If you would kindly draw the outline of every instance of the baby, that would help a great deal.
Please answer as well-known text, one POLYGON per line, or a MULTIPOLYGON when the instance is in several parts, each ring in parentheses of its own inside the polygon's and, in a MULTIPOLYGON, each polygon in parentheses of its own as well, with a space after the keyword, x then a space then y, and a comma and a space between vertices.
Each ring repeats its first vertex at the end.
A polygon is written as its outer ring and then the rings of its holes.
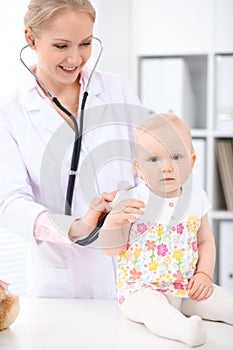
POLYGON ((206 193, 201 189, 193 187, 191 175, 196 159, 189 127, 178 117, 172 114, 161 114, 151 116, 142 122, 136 129, 134 140, 134 162, 135 168, 143 183, 135 188, 118 193, 118 198, 113 203, 114 208, 108 216, 100 232, 100 243, 103 251, 110 256, 118 255, 118 300, 122 313, 131 320, 142 323, 152 332, 160 336, 181 341, 191 346, 198 346, 205 343, 206 335, 201 318, 216 321, 222 321, 233 325, 233 296, 221 287, 212 283, 216 253, 214 238, 208 219, 208 212, 210 206, 206 193))

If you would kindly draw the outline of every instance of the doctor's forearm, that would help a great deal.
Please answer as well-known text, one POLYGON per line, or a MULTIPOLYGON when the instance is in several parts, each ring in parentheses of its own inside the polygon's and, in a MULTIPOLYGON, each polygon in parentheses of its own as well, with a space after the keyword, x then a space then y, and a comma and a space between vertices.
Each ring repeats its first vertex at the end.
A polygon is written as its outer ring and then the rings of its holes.
POLYGON ((55 243, 63 243, 72 244, 68 236, 68 232, 70 227, 72 223, 75 219, 74 217, 49 212, 46 210, 39 214, 35 222, 34 227, 34 238, 41 241, 47 241, 55 243))
POLYGON ((82 219, 76 219, 72 224, 68 233, 69 239, 75 242, 78 238, 86 236, 92 232, 95 227, 91 226, 93 225, 88 224, 82 219))

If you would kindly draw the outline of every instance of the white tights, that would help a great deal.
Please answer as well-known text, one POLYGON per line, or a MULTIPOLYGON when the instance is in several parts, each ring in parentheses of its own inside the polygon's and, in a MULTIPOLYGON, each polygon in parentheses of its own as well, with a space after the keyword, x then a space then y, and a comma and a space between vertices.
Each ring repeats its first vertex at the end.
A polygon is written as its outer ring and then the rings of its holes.
POLYGON ((228 292, 220 286, 214 285, 214 290, 212 294, 208 299, 201 301, 195 301, 190 298, 182 298, 165 295, 156 291, 148 289, 143 289, 133 294, 124 301, 120 308, 125 317, 136 322, 142 323, 152 332, 159 336, 180 341, 192 346, 198 346, 204 344, 206 339, 206 334, 203 328, 202 322, 202 318, 207 320, 220 321, 233 325, 233 295, 228 292))

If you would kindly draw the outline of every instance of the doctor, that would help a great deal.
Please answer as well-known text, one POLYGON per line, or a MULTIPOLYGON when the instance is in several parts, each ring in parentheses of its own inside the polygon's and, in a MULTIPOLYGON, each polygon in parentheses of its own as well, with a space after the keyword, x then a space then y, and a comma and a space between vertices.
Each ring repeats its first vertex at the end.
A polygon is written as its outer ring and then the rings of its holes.
MULTIPOLYGON (((115 191, 122 183, 134 185, 135 180, 129 163, 114 153, 103 156, 108 149, 119 149, 119 144, 123 145, 122 151, 127 159, 130 151, 129 140, 132 133, 132 126, 129 120, 114 121, 111 113, 109 123, 105 116, 101 124, 101 114, 109 104, 118 104, 121 109, 123 104, 140 105, 139 100, 126 80, 116 75, 104 74, 95 71, 91 81, 87 103, 86 121, 90 126, 84 133, 80 159, 79 173, 76 180, 74 196, 73 216, 64 216, 64 201, 54 183, 60 184, 62 194, 65 195, 70 163, 70 149, 66 152, 60 168, 49 174, 49 169, 57 169, 56 157, 60 158, 59 147, 50 149, 48 145, 66 146, 64 139, 68 128, 73 134, 72 125, 68 117, 54 106, 42 85, 32 77, 30 81, 0 105, 0 226, 4 226, 10 231, 14 232, 31 241, 29 295, 39 297, 115 298, 116 294, 115 281, 115 260, 102 254, 96 246, 83 247, 73 242, 71 238, 86 235, 80 225, 92 198, 99 196, 99 207, 108 209, 108 202, 114 198, 115 191), (92 157, 101 158, 99 165, 92 157), (56 222, 55 218, 62 223, 62 229, 56 222)), ((37 64, 31 68, 38 77, 71 113, 79 120, 80 102, 90 74, 86 64, 91 54, 95 10, 89 0, 31 0, 24 19, 26 40, 30 45, 29 50, 34 50, 37 55, 37 64)))

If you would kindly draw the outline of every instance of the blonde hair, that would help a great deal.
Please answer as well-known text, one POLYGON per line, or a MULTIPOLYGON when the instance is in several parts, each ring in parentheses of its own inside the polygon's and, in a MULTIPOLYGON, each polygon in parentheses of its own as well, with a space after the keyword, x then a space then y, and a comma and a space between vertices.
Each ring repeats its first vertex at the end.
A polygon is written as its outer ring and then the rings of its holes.
MULTIPOLYGON (((134 139, 135 143, 137 142, 137 138, 143 133, 154 134, 162 128, 167 127, 171 129, 171 134, 175 132, 180 139, 186 144, 190 147, 191 153, 194 153, 194 148, 193 148, 191 131, 188 125, 180 118, 176 115, 169 113, 164 113, 162 114, 154 114, 148 118, 142 121, 137 127, 135 132, 134 139)), ((166 140, 162 140, 165 142, 166 144, 166 140)))
POLYGON ((46 28, 52 21, 56 16, 67 11, 72 11, 83 12, 89 15, 91 19, 95 22, 96 13, 94 8, 89 0, 31 0, 28 5, 28 9, 25 15, 24 19, 24 23, 25 27, 30 27, 33 31, 38 32, 46 28))

